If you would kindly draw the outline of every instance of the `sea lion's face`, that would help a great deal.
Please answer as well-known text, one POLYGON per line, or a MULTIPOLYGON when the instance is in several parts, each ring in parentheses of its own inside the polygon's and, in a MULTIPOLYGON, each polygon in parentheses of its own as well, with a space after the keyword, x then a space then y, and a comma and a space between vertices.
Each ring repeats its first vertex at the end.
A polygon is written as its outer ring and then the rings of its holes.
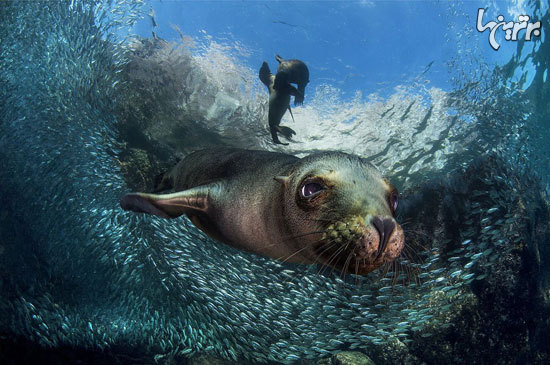
POLYGON ((395 221, 394 216, 398 201, 398 194, 396 189, 379 174, 375 167, 358 157, 342 153, 323 153, 304 158, 291 175, 285 192, 286 213, 292 216, 288 227, 297 243, 297 249, 301 249, 312 261, 332 267, 341 272, 364 275, 397 258, 401 253, 404 243, 404 234, 400 225, 395 221))

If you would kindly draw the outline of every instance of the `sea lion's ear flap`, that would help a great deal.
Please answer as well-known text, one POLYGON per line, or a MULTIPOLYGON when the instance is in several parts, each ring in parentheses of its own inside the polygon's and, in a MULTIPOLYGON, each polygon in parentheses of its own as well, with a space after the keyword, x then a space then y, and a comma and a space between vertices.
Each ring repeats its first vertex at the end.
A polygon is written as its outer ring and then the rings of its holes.
POLYGON ((284 186, 287 186, 288 182, 290 178, 289 176, 275 176, 274 179, 275 180, 280 183, 284 186))
POLYGON ((175 218, 188 212, 199 211, 205 212, 208 208, 209 198, 212 191, 216 186, 206 185, 170 194, 158 194, 132 193, 124 195, 120 202, 121 207, 125 210, 156 215, 165 218, 175 218))

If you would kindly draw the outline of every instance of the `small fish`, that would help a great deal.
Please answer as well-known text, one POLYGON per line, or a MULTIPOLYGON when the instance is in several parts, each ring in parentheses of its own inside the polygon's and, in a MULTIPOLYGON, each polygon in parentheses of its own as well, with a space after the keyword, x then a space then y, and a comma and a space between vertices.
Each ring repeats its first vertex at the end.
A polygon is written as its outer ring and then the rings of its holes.
POLYGON ((157 24, 155 20, 155 12, 153 8, 151 7, 150 6, 150 10, 149 14, 148 14, 152 22, 152 26, 155 27, 157 27, 157 24))
POLYGON ((462 272, 461 270, 458 270, 453 272, 450 274, 451 279, 452 278, 459 276, 462 272))

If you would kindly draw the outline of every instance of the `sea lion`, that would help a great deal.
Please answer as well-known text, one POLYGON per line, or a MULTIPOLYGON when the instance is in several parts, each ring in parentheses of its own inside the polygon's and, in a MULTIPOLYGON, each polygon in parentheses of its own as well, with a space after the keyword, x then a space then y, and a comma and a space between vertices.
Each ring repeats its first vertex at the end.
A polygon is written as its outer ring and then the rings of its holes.
POLYGON ((277 144, 289 145, 286 143, 282 143, 278 138, 277 132, 289 139, 295 134, 295 131, 288 127, 280 126, 281 120, 287 109, 288 109, 293 120, 294 120, 290 106, 290 95, 297 95, 297 89, 293 86, 287 83, 281 84, 278 90, 273 89, 277 77, 272 74, 267 63, 263 62, 259 72, 259 78, 267 87, 269 91, 269 100, 268 121, 273 141, 277 144))
POLYGON ((288 262, 311 264, 317 263, 337 269, 344 273, 364 275, 399 257, 404 244, 404 232, 394 218, 398 197, 397 190, 381 176, 374 166, 357 156, 339 152, 318 153, 302 158, 280 153, 224 148, 194 152, 178 163, 163 179, 164 188, 171 188, 176 192, 160 195, 141 193, 131 193, 122 197, 120 204, 123 209, 151 214, 166 218, 175 218, 185 214, 200 229, 213 238, 240 249, 288 262))
POLYGON ((276 55, 276 59, 279 63, 277 70, 277 77, 273 88, 278 91, 280 87, 284 87, 285 84, 295 83, 298 87, 294 100, 294 105, 300 105, 303 103, 305 95, 305 88, 309 81, 309 71, 305 63, 302 61, 294 59, 288 60, 284 60, 280 55, 276 55))

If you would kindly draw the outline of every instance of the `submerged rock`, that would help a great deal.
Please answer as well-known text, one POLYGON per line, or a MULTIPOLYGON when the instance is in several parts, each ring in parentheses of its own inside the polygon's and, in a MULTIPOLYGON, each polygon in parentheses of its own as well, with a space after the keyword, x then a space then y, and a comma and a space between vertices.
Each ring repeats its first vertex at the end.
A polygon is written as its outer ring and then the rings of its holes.
POLYGON ((231 363, 232 362, 210 355, 205 355, 203 354, 189 359, 187 363, 189 365, 230 365, 231 363))
MULTIPOLYGON (((431 216, 420 214, 416 227, 426 227, 422 233, 436 232, 440 240, 448 240, 445 254, 450 262, 459 242, 470 244, 458 238, 470 230, 473 238, 481 241, 481 257, 474 264, 475 279, 469 284, 470 294, 463 292, 448 305, 448 310, 440 313, 425 328, 414 335, 408 350, 420 359, 429 363, 485 363, 494 361, 494 354, 498 353, 498 360, 509 363, 539 361, 546 356, 537 350, 536 339, 532 334, 544 331, 544 313, 540 308, 545 306, 541 299, 540 286, 542 265, 549 265, 540 261, 539 245, 547 246, 550 241, 549 207, 541 191, 533 188, 538 185, 531 176, 518 176, 506 167, 506 162, 493 156, 479 160, 463 174, 447 180, 447 182, 426 187, 411 197, 414 201, 420 196, 430 197, 422 206, 425 211, 431 212, 431 216), (424 338, 424 333, 430 333, 430 337, 424 338)), ((448 297, 452 289, 441 293, 442 297, 448 297)))
POLYGON ((336 354, 332 358, 330 364, 333 365, 375 365, 375 363, 366 355, 359 352, 344 352, 336 354))
POLYGON ((169 162, 162 162, 155 153, 152 153, 145 150, 134 148, 126 148, 118 157, 121 171, 130 189, 134 191, 152 191, 158 181, 156 181, 160 175, 169 170, 171 166, 169 162))

